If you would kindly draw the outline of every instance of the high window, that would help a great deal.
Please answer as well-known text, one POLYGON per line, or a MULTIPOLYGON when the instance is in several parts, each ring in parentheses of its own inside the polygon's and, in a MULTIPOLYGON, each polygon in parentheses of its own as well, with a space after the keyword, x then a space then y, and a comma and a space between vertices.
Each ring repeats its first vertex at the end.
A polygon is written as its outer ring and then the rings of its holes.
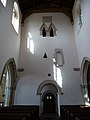
POLYGON ((15 1, 14 3, 12 16, 12 24, 16 32, 18 33, 19 25, 19 10, 18 5, 15 1))
POLYGON ((7 0, 1 0, 2 3, 5 8, 6 6, 6 4, 7 0))
POLYGON ((83 16, 81 7, 81 3, 80 0, 77 0, 76 5, 76 10, 75 14, 76 24, 78 31, 79 32, 83 24, 84 20, 83 21, 83 16))
POLYGON ((78 24, 81 29, 83 22, 83 17, 81 9, 81 6, 79 6, 79 11, 78 20, 78 24))

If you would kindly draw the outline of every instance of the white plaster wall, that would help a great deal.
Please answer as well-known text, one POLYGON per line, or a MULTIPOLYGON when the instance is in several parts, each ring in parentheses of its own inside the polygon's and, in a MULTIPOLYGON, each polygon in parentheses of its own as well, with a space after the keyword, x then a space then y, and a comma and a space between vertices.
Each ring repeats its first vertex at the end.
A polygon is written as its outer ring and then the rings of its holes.
POLYGON ((31 105, 34 104, 32 105, 37 104, 38 105, 40 101, 39 100, 39 96, 36 95, 37 90, 38 86, 40 83, 40 81, 38 77, 36 76, 30 75, 32 76, 27 75, 25 76, 20 78, 17 85, 15 96, 15 104, 19 104, 23 105, 21 104, 29 105, 27 104, 31 105))
POLYGON ((3 68, 5 64, 9 58, 14 58, 16 62, 16 65, 18 65, 19 52, 20 44, 20 30, 19 28, 19 32, 18 36, 16 32, 15 32, 13 27, 11 23, 12 15, 13 4, 14 0, 7 0, 7 5, 5 9, 1 3, 0 1, 0 75, 1 75, 3 68))
POLYGON ((79 67, 79 63, 76 45, 74 35, 74 31, 73 26, 70 21, 70 20, 65 14, 61 13, 40 13, 36 14, 33 14, 31 15, 25 20, 24 25, 22 29, 22 39, 20 55, 20 62, 19 66, 23 68, 24 68, 24 72, 20 73, 19 75, 19 79, 16 90, 15 99, 15 104, 39 104, 39 96, 36 95, 37 90, 38 86, 42 81, 47 80, 53 80, 53 63, 52 61, 55 48, 58 48, 63 49, 64 59, 65 59, 65 63, 63 67, 61 67, 62 76, 63 80, 63 84, 64 94, 63 96, 60 96, 60 103, 63 104, 82 104, 83 102, 82 96, 80 88, 80 73, 73 70, 74 67, 79 67), (57 36, 56 36, 52 38, 48 37, 44 38, 40 36, 40 32, 39 30, 42 24, 42 16, 52 16, 52 21, 55 26, 57 29, 57 36), (34 41, 35 47, 35 53, 33 56, 26 47, 26 43, 28 34, 28 32, 30 32, 34 41), (48 57, 47 59, 43 59, 43 56, 46 51, 48 57), (51 73, 51 76, 48 76, 48 73, 51 73))
MULTIPOLYGON (((81 66, 82 59, 85 57, 89 57, 90 59, 90 50, 89 52, 90 48, 90 25, 89 27, 90 21, 90 11, 89 13, 90 9, 90 0, 81 0, 81 7, 83 18, 84 21, 80 31, 81 32, 77 33, 78 30, 76 26, 77 23, 76 22, 74 17, 74 24, 75 36, 77 47, 79 59, 79 63, 81 66)), ((76 7, 75 9, 74 7, 74 15, 75 13, 76 7)))

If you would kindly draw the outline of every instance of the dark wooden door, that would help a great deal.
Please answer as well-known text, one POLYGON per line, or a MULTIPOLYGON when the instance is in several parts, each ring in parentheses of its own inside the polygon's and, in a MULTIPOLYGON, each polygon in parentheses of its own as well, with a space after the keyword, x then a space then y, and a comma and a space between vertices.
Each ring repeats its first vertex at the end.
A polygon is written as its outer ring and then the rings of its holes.
POLYGON ((56 113, 56 99, 54 94, 50 93, 46 93, 44 96, 43 104, 43 108, 44 114, 47 113, 56 113))

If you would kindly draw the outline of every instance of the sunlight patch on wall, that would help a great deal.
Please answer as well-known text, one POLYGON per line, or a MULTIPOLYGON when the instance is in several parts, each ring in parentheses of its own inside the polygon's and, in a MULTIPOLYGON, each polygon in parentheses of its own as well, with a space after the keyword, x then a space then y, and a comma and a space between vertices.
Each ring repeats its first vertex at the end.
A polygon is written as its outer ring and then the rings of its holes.
POLYGON ((29 49, 29 50, 33 55, 34 53, 34 42, 32 38, 32 36, 30 32, 28 32, 27 43, 27 49, 29 49))
POLYGON ((30 41, 30 51, 33 55, 34 53, 34 43, 32 39, 30 41))
POLYGON ((62 80, 61 69, 55 66, 55 64, 53 64, 53 67, 54 79, 58 84, 62 89, 62 80))
POLYGON ((28 36, 27 41, 27 47, 29 50, 30 45, 30 41, 28 36))

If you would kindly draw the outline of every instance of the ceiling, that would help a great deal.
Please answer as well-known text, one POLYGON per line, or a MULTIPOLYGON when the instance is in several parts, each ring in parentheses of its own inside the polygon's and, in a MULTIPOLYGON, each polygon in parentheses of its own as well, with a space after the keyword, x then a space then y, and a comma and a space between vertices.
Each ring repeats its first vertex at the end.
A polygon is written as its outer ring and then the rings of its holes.
POLYGON ((19 4, 22 14, 22 22, 24 22, 24 21, 30 14, 34 13, 38 13, 53 12, 60 12, 64 13, 69 16, 72 21, 72 10, 74 3, 75 0, 18 0, 19 4))

